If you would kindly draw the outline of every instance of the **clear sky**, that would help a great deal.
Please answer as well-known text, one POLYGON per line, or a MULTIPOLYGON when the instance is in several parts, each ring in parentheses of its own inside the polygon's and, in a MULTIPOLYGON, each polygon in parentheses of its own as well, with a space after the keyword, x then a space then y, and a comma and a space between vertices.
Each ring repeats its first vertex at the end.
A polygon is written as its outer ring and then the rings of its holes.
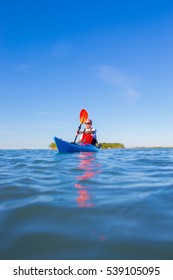
POLYGON ((99 142, 122 142, 126 147, 147 146, 173 146, 173 4, 172 0, 83 0, 2 0, 0 7, 0 148, 6 149, 21 148, 48 148, 55 135, 68 141, 74 140, 76 130, 79 125, 79 115, 81 108, 87 110, 95 128, 97 128, 99 142))

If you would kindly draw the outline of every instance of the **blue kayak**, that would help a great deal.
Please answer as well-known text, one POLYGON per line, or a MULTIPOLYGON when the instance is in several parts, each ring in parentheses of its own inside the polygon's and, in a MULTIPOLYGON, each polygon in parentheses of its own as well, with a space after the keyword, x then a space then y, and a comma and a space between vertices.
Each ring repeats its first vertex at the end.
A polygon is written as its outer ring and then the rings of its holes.
POLYGON ((85 144, 81 143, 83 144, 73 143, 74 142, 70 143, 68 142, 63 140, 56 137, 54 137, 54 140, 58 149, 60 153, 67 153, 84 152, 98 152, 99 150, 100 149, 95 146, 90 144, 85 144))

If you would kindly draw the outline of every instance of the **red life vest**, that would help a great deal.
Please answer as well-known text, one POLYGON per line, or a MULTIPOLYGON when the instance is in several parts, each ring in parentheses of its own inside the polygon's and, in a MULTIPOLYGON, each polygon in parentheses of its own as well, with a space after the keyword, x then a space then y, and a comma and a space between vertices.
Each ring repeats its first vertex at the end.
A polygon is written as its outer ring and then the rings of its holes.
POLYGON ((91 144, 92 143, 94 138, 93 137, 91 134, 87 134, 83 133, 83 135, 81 141, 82 142, 86 144, 91 144))

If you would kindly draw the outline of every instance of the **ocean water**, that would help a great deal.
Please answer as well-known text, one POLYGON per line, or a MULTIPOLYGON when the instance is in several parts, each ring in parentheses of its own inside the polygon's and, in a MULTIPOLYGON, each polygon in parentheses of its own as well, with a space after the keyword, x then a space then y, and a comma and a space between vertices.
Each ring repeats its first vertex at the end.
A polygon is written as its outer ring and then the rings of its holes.
POLYGON ((97 153, 60 154, 56 151, 48 150, 0 150, 0 259, 32 259, 49 260, 58 259, 67 260, 78 259, 82 260, 86 259, 118 259, 122 260, 139 259, 147 260, 152 259, 173 259, 173 149, 149 149, 129 149, 101 150, 97 153))

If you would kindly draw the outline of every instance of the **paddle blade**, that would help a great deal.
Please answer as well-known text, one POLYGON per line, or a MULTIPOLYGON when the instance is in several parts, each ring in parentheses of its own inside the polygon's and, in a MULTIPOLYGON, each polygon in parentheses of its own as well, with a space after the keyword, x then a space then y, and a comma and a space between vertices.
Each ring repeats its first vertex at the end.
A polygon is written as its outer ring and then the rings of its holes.
MULTIPOLYGON (((81 126, 85 121, 86 123, 86 121, 88 118, 88 114, 86 110, 84 109, 83 108, 80 112, 80 126, 78 128, 78 132, 80 131, 81 127, 81 126)), ((75 143, 78 136, 78 134, 77 132, 76 138, 75 136, 74 143, 75 143)))
POLYGON ((82 109, 80 113, 80 124, 83 124, 85 121, 86 123, 86 121, 88 118, 88 114, 86 110, 84 109, 82 109))

